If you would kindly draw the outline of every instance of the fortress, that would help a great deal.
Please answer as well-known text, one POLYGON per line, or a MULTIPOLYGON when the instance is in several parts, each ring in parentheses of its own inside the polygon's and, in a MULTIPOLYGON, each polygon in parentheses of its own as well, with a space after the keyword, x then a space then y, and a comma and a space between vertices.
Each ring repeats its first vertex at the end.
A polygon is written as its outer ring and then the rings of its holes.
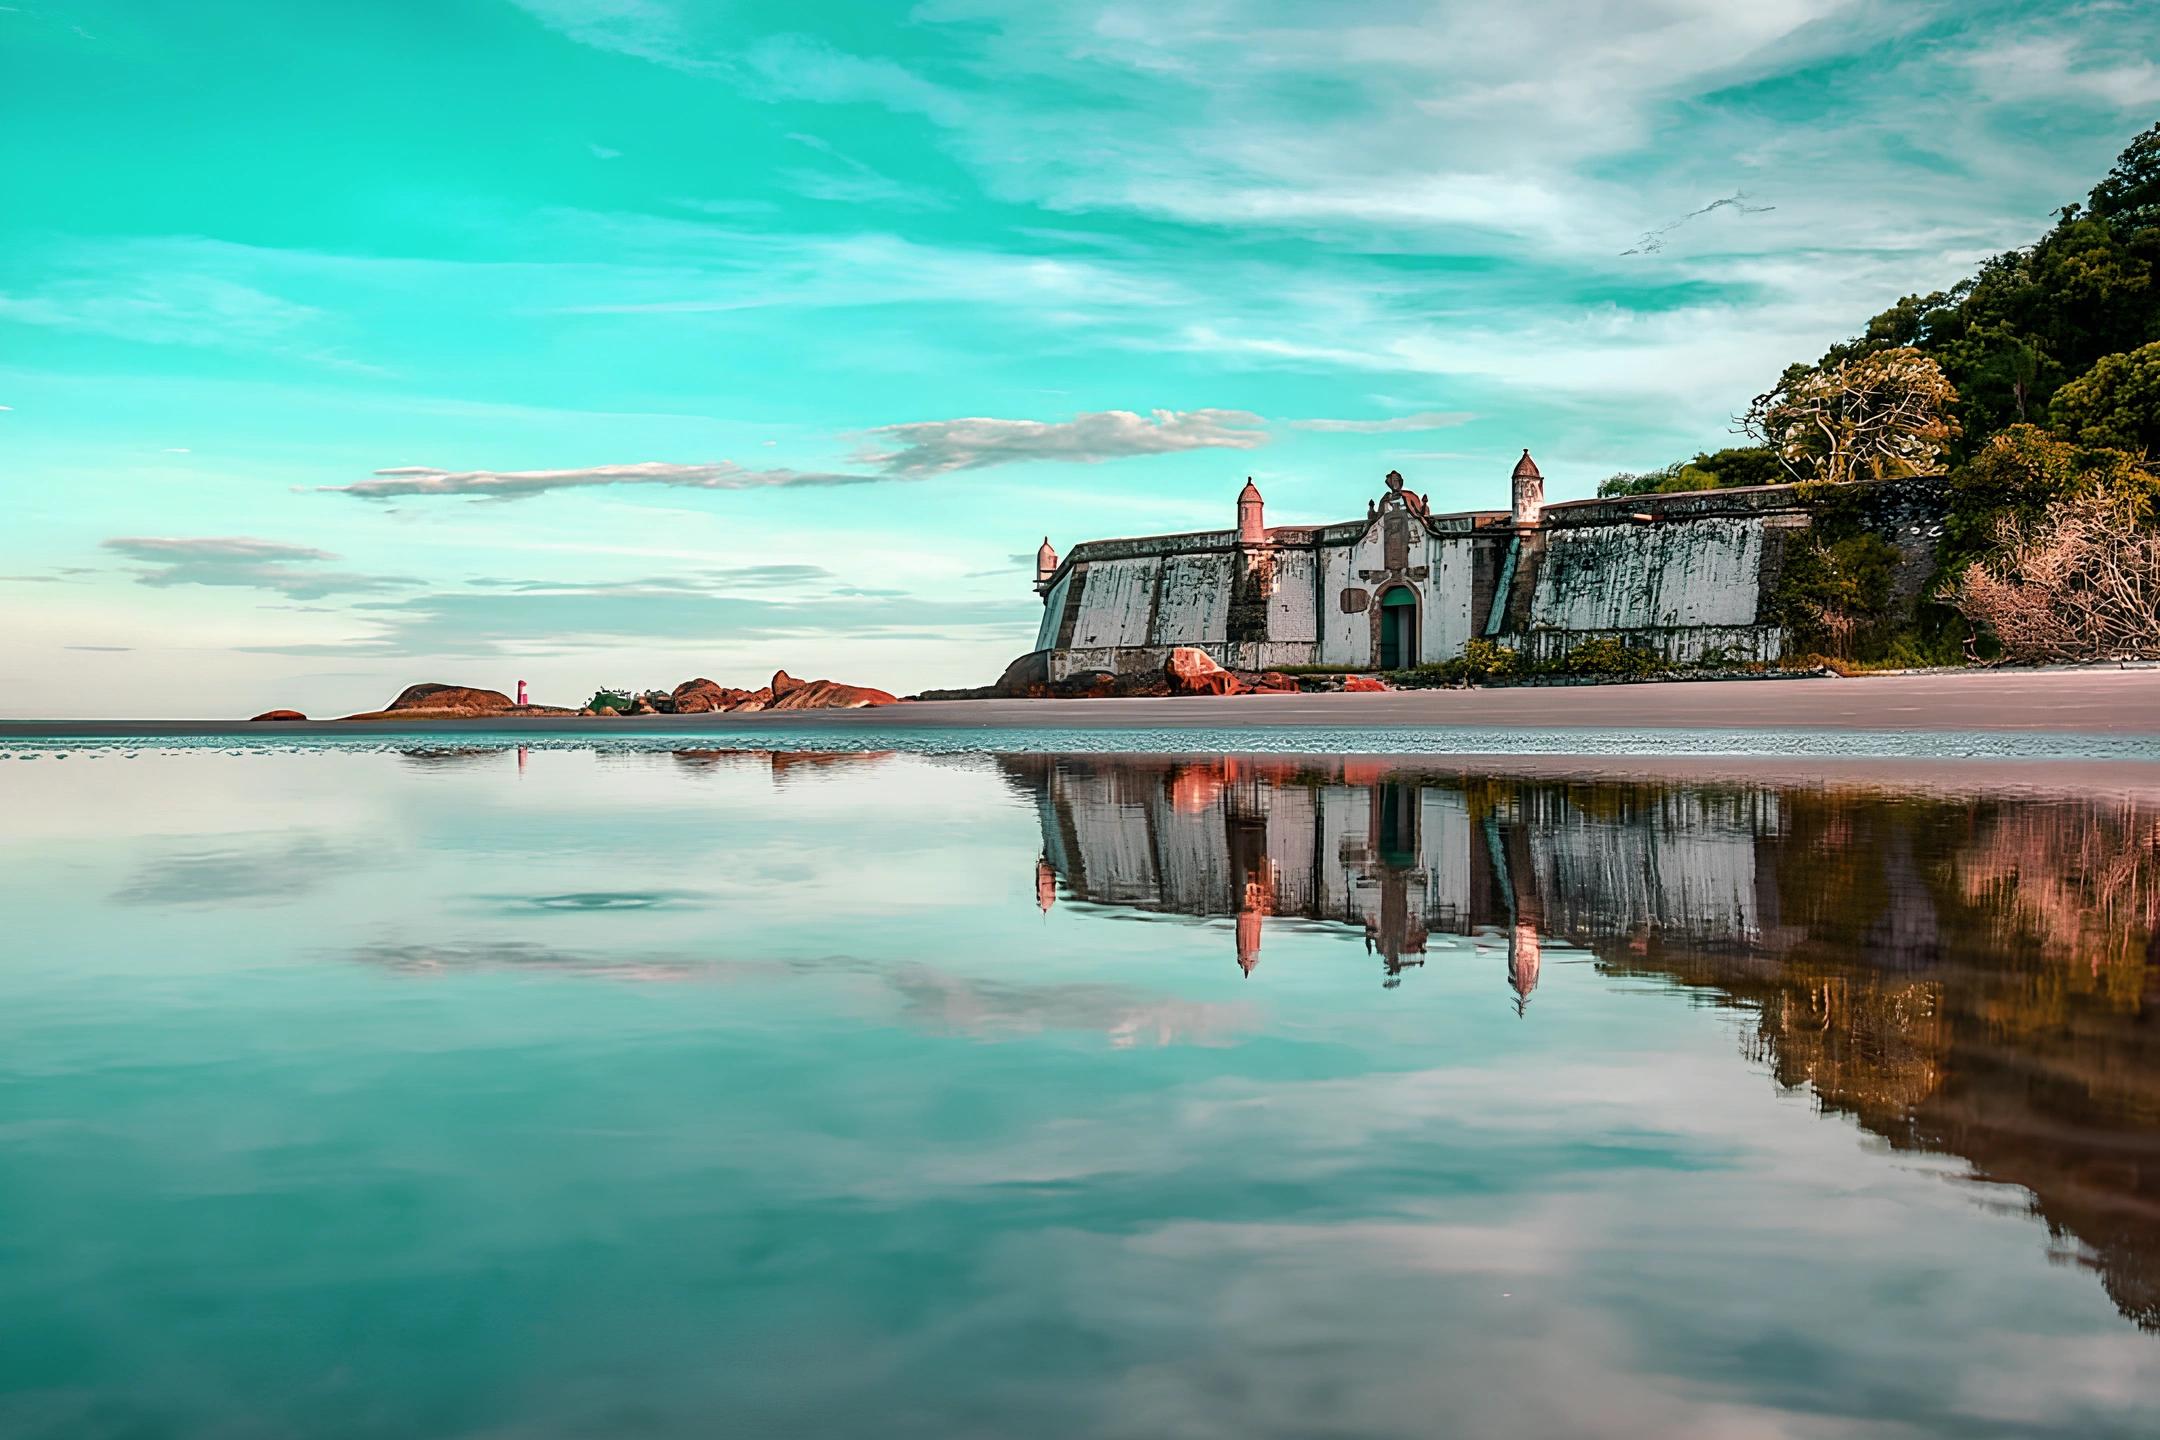
MULTIPOLYGON (((1614 637, 1680 664, 1720 658, 1737 662, 1779 660, 1788 641, 1770 606, 1786 546, 1812 523, 1795 487, 1779 485, 1545 504, 1543 477, 1526 449, 1510 477, 1510 509, 1438 514, 1394 472, 1362 520, 1319 526, 1267 526, 1260 491, 1248 480, 1236 503, 1235 529, 1082 543, 1061 560, 1046 538, 1038 557, 1036 587, 1045 607, 1035 646, 1052 681, 1089 671, 1124 673, 1161 666, 1173 646, 1199 647, 1229 668, 1259 670, 1291 666, 1396 669, 1447 661, 1480 636, 1544 661, 1599 635, 1614 637)), ((1923 558, 1933 537, 1893 525, 1890 539, 1923 558)))

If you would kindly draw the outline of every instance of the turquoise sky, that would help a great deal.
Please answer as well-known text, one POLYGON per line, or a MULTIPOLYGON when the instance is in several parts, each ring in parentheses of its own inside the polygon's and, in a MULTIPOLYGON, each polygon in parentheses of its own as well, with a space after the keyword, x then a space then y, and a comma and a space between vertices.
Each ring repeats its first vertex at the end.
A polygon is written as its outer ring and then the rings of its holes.
POLYGON ((1196 0, 749 4, 702 0, 315 0, 294 4, 25 1, 0 7, 0 713, 15 715, 330 713, 376 706, 414 679, 484 684, 574 704, 599 684, 752 683, 776 667, 901 689, 989 680, 1033 635, 1029 556, 1038 541, 1227 526, 1244 476, 1258 478, 1274 523, 1349 518, 1394 466, 1448 508, 1504 504, 1508 465, 1529 446, 1558 496, 1719 443, 1752 394, 1899 295, 1952 282, 1983 255, 2034 237, 2160 109, 2160 7, 1683 0, 1623 5, 1196 0))

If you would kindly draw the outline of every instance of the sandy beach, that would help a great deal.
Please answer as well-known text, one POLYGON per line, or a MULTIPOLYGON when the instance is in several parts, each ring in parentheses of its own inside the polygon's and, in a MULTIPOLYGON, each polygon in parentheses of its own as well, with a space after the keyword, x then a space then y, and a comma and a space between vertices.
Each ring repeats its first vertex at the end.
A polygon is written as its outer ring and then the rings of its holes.
POLYGON ((246 734, 438 734, 465 731, 613 735, 815 730, 1230 727, 1402 728, 1432 726, 1550 730, 1584 729, 1989 732, 2160 737, 2160 668, 2077 669, 1949 672, 1858 677, 1405 691, 1383 693, 1116 700, 994 700, 923 702, 856 710, 604 718, 550 717, 249 723, 243 720, 0 720, 0 737, 246 734))

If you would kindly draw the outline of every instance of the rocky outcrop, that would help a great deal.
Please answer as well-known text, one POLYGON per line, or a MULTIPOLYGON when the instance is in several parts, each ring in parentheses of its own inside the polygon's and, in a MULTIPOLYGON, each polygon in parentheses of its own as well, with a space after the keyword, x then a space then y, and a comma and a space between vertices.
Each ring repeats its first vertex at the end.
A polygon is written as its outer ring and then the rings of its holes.
POLYGON ((695 678, 677 686, 671 696, 673 713, 682 714, 708 713, 728 710, 751 698, 756 692, 721 686, 708 678, 695 678))
POLYGON ((804 687, 805 682, 796 679, 783 670, 775 671, 768 688, 772 699, 776 702, 793 692, 804 687))
POLYGON ((488 714, 508 711, 518 708, 510 697, 500 692, 472 687, 428 683, 409 686, 385 709, 389 712, 418 711, 488 714))
POLYGON ((1344 678, 1341 689, 1347 693, 1385 692, 1390 688, 1383 682, 1375 677, 1363 675, 1349 675, 1344 678))
POLYGON ((1242 694, 1247 688, 1237 677, 1218 663, 1204 651, 1191 647, 1177 647, 1171 651, 1163 667, 1172 694, 1181 696, 1242 694))
POLYGON ((804 682, 796 681, 783 691, 778 681, 788 677, 776 674, 773 698, 765 708, 777 711, 795 711, 817 709, 850 709, 898 703, 896 696, 881 690, 824 680, 804 682))
POLYGON ((305 721, 308 717, 300 712, 288 709, 274 709, 251 717, 250 723, 263 722, 280 722, 305 721))

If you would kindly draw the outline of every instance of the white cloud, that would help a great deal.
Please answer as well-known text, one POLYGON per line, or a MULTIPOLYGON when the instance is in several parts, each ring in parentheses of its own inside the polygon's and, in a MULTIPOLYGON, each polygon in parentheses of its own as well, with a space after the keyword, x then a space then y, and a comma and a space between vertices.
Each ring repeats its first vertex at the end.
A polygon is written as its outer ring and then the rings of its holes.
POLYGON ((503 501, 524 498, 556 490, 633 485, 643 485, 724 491, 834 486, 873 483, 880 477, 839 473, 806 472, 789 469, 754 470, 723 461, 700 464, 646 462, 563 469, 516 471, 477 470, 456 472, 428 467, 393 467, 375 471, 372 478, 344 486, 317 487, 325 491, 378 500, 418 496, 459 496, 503 501))
POLYGON ((404 588, 419 583, 408 577, 359 574, 317 568, 340 557, 320 548, 242 537, 174 537, 122 536, 104 540, 103 548, 145 564, 134 572, 138 583, 161 588, 182 585, 267 589, 294 599, 312 599, 340 593, 375 593, 404 588))
POLYGON ((60 281, 35 294, 0 294, 0 321, 91 333, 154 344, 261 347, 284 341, 319 317, 319 312, 241 283, 203 274, 168 274, 129 287, 115 287, 97 280, 60 281))
POLYGON ((2097 101, 2124 109, 2139 109, 2160 100, 2160 65, 2145 56, 2124 57, 2117 51, 2095 56, 2067 36, 2023 35, 1965 55, 1961 60, 1988 94, 1996 97, 2086 103, 2097 101))
POLYGON ((871 430, 857 458, 894 475, 921 476, 1026 461, 1093 463, 1115 458, 1209 448, 1255 449, 1269 442, 1260 416, 1237 410, 1203 409, 1184 412, 1156 409, 1151 419, 1130 411, 1085 412, 1066 422, 970 418, 891 425, 871 430))

